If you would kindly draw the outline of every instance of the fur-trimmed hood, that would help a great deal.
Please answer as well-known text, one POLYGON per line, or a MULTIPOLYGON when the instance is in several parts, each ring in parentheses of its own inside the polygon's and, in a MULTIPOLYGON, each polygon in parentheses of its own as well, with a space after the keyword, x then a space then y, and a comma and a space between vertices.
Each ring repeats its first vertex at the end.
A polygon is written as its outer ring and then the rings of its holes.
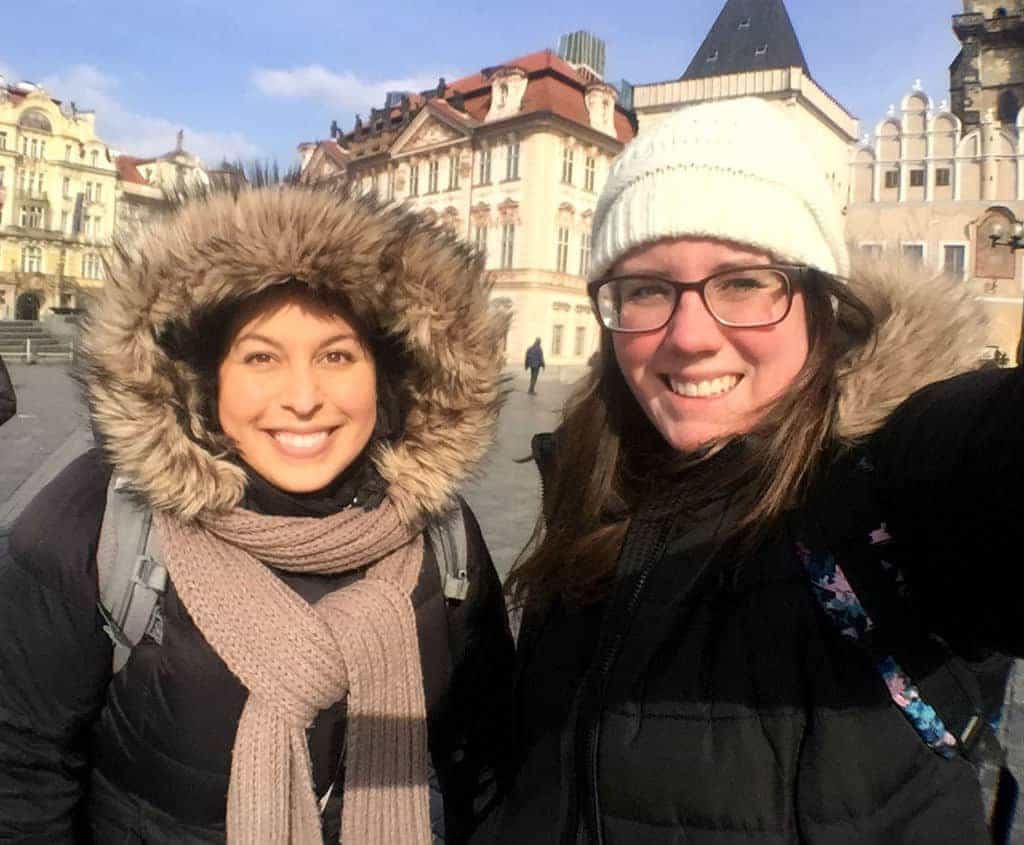
POLYGON ((857 441, 879 429, 895 408, 913 393, 927 385, 979 367, 981 353, 986 343, 987 320, 981 307, 964 284, 957 284, 944 277, 930 277, 907 263, 864 260, 854 263, 849 284, 852 291, 871 308, 877 322, 877 340, 858 353, 839 378, 840 392, 838 435, 857 441))
POLYGON ((492 442, 501 402, 501 341, 507 320, 492 310, 479 256, 455 237, 408 209, 345 197, 330 189, 294 186, 273 186, 195 198, 156 224, 130 247, 119 247, 105 286, 87 316, 82 343, 83 380, 96 434, 117 472, 127 477, 153 508, 189 519, 206 510, 223 511, 239 503, 246 487, 245 470, 225 453, 223 441, 204 422, 202 381, 194 367, 171 355, 161 338, 170 324, 188 324, 219 305, 241 300, 294 277, 316 289, 344 293, 359 316, 371 315, 380 330, 399 342, 411 363, 398 386, 408 410, 400 439, 377 447, 373 460, 403 518, 410 521, 443 510, 492 442))

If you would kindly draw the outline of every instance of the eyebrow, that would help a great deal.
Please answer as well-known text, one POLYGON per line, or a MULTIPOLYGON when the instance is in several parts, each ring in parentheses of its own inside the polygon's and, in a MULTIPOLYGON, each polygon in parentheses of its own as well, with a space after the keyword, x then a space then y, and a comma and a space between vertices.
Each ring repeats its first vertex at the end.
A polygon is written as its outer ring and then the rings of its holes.
MULTIPOLYGON (((235 345, 239 345, 244 342, 249 341, 263 342, 279 350, 282 348, 281 344, 268 336, 253 332, 255 333, 246 333, 242 335, 235 341, 235 345)), ((318 345, 318 350, 338 342, 348 340, 356 341, 358 344, 358 339, 354 333, 350 332, 343 332, 330 337, 318 345)))

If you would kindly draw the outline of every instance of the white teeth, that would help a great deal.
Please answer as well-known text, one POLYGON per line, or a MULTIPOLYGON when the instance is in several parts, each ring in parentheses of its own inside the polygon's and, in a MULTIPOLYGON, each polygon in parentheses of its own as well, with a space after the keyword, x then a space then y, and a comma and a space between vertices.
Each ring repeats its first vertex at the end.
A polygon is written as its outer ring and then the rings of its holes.
POLYGON ((307 449, 312 449, 322 444, 328 435, 328 431, 323 431, 307 434, 299 434, 291 432, 282 431, 278 431, 273 434, 274 438, 284 445, 294 448, 307 449))
POLYGON ((669 384, 674 393, 688 397, 708 397, 720 395, 733 389, 739 381, 739 377, 735 375, 728 375, 709 380, 705 380, 697 382, 681 380, 669 377, 669 384))

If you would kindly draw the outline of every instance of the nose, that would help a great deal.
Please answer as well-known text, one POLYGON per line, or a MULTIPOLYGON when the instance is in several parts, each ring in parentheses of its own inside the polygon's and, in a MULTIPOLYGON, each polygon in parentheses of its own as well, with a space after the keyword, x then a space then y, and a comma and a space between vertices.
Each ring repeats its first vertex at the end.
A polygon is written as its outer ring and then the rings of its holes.
POLYGON ((708 311, 699 293, 695 290, 683 291, 672 318, 665 329, 666 333, 662 345, 680 353, 692 356, 709 354, 718 350, 723 342, 722 328, 708 311))
POLYGON ((323 405, 323 398, 318 379, 312 366, 307 364, 298 364, 290 369, 282 395, 282 406, 301 418, 308 419, 316 414, 323 405))

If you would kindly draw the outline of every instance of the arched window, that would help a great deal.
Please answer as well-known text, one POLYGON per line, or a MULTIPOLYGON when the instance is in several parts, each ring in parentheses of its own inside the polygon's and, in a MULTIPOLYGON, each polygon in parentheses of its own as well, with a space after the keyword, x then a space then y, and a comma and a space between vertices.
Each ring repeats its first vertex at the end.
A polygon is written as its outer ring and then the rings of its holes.
POLYGON ((30 109, 23 112, 18 121, 19 127, 47 133, 52 133, 52 128, 50 120, 44 112, 38 109, 30 109))

